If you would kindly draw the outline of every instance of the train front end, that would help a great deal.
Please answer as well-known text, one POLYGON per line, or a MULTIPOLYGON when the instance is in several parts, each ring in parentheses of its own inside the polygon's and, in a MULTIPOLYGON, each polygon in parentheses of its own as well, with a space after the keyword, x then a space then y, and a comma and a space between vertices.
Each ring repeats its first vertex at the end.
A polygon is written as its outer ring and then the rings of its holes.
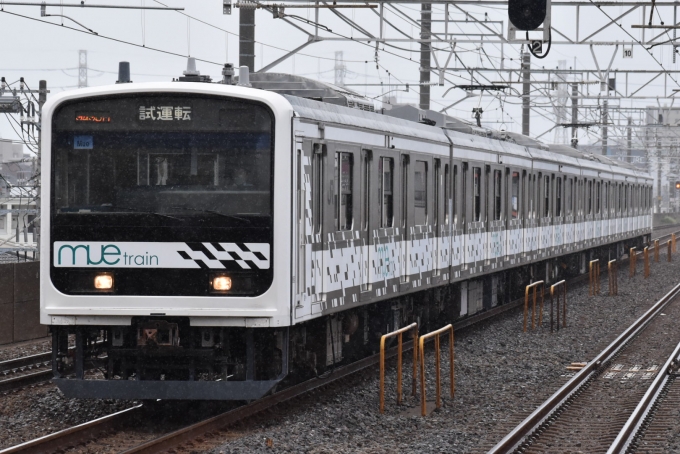
POLYGON ((80 90, 55 96, 44 106, 43 123, 41 234, 41 323, 50 325, 53 344, 53 369, 56 383, 66 396, 85 398, 247 400, 263 396, 287 374, 290 277, 290 135, 292 108, 281 96, 260 90, 215 84, 179 83, 128 84, 80 90))

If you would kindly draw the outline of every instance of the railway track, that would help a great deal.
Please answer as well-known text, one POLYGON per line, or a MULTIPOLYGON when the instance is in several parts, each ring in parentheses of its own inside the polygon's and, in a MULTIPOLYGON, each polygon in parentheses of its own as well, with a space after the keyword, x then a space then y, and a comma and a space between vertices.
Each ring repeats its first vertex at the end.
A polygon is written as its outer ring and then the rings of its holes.
POLYGON ((51 352, 43 353, 0 362, 0 393, 43 382, 50 380, 52 376, 51 363, 51 352))
POLYGON ((645 413, 645 408, 635 408, 642 401, 651 406, 670 365, 678 353, 677 349, 671 353, 674 345, 680 341, 680 335, 674 322, 680 315, 680 284, 678 284, 574 376, 488 452, 494 454, 517 452, 522 454, 550 452, 627 452, 615 446, 628 446, 645 413), (658 387, 647 395, 651 383, 658 387))

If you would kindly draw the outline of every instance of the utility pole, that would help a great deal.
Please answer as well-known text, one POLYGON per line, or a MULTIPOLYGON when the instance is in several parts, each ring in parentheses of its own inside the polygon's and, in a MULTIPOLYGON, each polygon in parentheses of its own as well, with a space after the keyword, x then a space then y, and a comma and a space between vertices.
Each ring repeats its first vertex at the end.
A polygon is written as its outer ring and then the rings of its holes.
POLYGON ((578 83, 572 83, 572 119, 572 136, 571 141, 572 147, 576 149, 578 146, 578 138, 577 131, 578 129, 576 125, 578 124, 578 83))
POLYGON ((38 122, 39 122, 37 134, 38 145, 37 150, 37 167, 38 177, 35 181, 36 189, 36 216, 34 219, 33 228, 36 245, 36 251, 35 256, 36 260, 40 260, 40 246, 41 204, 41 171, 42 173, 41 160, 42 134, 42 108, 46 101, 47 87, 46 80, 40 80, 39 83, 38 106, 38 122))
POLYGON ((88 86, 88 71, 87 54, 87 50, 79 50, 79 57, 78 88, 84 88, 88 86))
POLYGON ((531 91, 530 57, 530 53, 522 53, 522 68, 523 84, 522 107, 522 134, 526 136, 530 136, 530 89, 531 91))
POLYGON ((251 7, 249 1, 247 6, 242 4, 239 10, 239 66, 247 66, 250 72, 254 72, 255 54, 255 6, 254 2, 251 7))
MULTIPOLYGON (((603 101, 602 120, 602 155, 607 155, 608 141, 608 129, 607 125, 608 121, 608 101, 606 97, 603 101)), ((608 90, 607 92, 607 98, 608 96, 608 90)), ((607 90, 609 88, 607 85, 607 90)))
POLYGON ((420 73, 420 102, 419 107, 425 110, 430 109, 430 86, 428 85, 430 81, 431 61, 431 23, 432 7, 431 3, 421 3, 421 39, 424 40, 421 44, 420 73))

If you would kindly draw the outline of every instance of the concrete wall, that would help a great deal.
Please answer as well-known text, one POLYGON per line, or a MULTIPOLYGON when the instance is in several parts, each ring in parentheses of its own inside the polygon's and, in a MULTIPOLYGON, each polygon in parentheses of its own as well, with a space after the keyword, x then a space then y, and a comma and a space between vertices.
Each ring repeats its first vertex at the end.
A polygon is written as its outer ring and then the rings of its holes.
POLYGON ((23 341, 47 336, 48 332, 47 327, 39 324, 39 262, 22 262, 22 263, 0 264, 0 344, 4 344, 23 341))

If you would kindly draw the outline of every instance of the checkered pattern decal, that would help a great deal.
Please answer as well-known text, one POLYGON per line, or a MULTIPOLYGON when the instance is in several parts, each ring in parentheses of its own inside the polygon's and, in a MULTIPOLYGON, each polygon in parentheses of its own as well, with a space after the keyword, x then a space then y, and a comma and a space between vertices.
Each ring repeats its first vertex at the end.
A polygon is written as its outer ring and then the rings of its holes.
POLYGON ((270 269, 270 243, 186 243, 186 248, 176 251, 180 256, 186 260, 192 260, 202 268, 219 269, 270 269))

